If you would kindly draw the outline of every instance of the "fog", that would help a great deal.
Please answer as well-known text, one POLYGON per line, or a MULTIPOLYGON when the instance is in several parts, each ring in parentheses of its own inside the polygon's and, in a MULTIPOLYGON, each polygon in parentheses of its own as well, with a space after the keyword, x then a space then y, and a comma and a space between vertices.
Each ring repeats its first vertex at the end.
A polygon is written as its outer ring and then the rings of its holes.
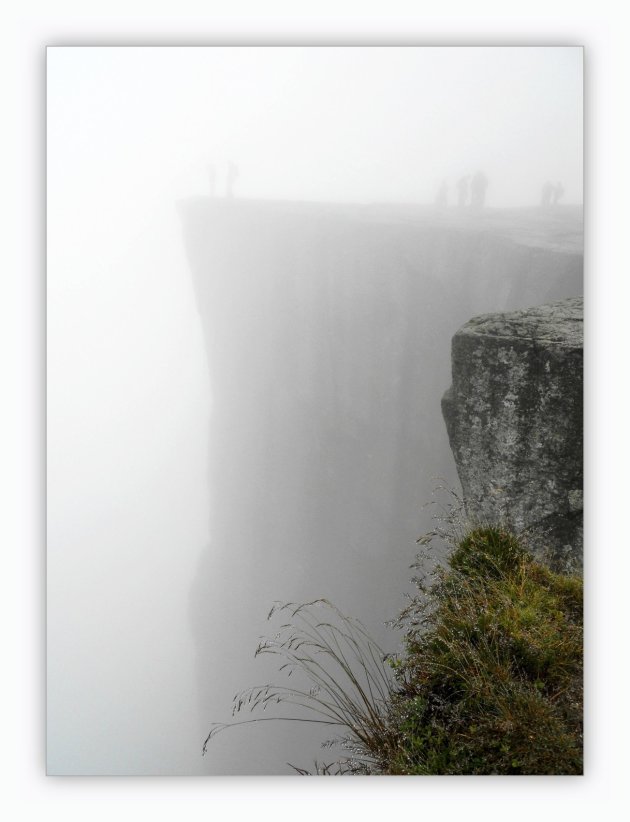
POLYGON ((265 724, 226 731, 202 759, 201 746, 212 722, 226 719, 234 691, 267 680, 274 670, 252 656, 272 601, 327 596, 360 619, 392 651, 399 639, 382 624, 402 608, 417 536, 431 524, 424 509, 439 476, 458 484, 438 404, 449 383, 450 336, 470 315, 570 296, 581 289, 582 117, 582 50, 571 48, 196 48, 52 48, 48 50, 47 146, 48 434, 48 769, 53 774, 175 774, 288 773, 287 762, 308 766, 323 753, 310 727, 265 724), (456 181, 482 170, 488 181, 484 210, 456 209, 456 181), (540 209, 541 190, 547 179, 565 188, 557 209, 540 209), (230 162, 237 168, 232 199, 225 198, 230 162), (444 180, 448 204, 433 207, 444 180))

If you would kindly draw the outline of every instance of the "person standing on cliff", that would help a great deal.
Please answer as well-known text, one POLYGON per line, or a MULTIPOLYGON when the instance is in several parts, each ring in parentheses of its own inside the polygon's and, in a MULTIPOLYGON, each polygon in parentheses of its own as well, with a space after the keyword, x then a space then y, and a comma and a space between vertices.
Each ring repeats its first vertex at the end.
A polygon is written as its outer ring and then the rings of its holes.
POLYGON ((553 206, 556 206, 561 198, 564 194, 565 190, 561 182, 557 182, 557 183, 553 188, 552 200, 551 201, 553 206))
POLYGON ((481 209, 485 204, 486 191, 488 184, 488 180, 486 176, 482 171, 478 171, 471 180, 471 206, 481 209))
POLYGON ((541 207, 550 207, 552 200, 552 196, 554 193, 555 189, 551 182, 547 181, 543 186, 541 196, 541 207))
POLYGON ((228 165, 226 185, 226 198, 234 198, 234 187, 239 173, 238 168, 233 161, 229 161, 228 165))
POLYGON ((467 205, 469 193, 469 189, 470 175, 465 175, 459 179, 456 185, 458 193, 458 205, 461 209, 467 205))

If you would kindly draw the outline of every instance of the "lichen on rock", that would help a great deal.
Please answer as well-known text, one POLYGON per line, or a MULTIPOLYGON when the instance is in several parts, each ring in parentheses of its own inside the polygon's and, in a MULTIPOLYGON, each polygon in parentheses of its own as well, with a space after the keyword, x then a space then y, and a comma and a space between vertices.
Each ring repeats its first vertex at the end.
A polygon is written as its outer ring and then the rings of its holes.
POLYGON ((467 513, 472 519, 489 523, 503 522, 525 536, 532 549, 539 554, 546 553, 552 564, 568 569, 582 566, 583 398, 583 299, 573 298, 520 311, 488 314, 473 318, 456 333, 452 342, 452 385, 442 399, 442 409, 466 503, 467 513))

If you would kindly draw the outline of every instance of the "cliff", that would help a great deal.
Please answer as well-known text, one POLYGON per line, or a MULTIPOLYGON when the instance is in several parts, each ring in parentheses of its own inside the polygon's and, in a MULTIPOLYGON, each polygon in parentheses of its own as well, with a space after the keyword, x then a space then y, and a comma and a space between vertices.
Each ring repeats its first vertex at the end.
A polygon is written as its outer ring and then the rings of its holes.
MULTIPOLYGON (((305 601, 324 596, 364 621, 382 642, 388 634, 382 624, 395 615, 418 535, 432 527, 431 510, 423 510, 440 479, 455 487, 458 479, 438 401, 450 382, 450 341, 459 326, 476 313, 514 309, 582 293, 581 210, 572 208, 440 213, 417 206, 286 203, 198 198, 182 202, 180 211, 208 359, 212 401, 208 448, 209 542, 201 556, 191 599, 191 624, 199 646, 199 677, 203 716, 217 722, 216 704, 229 705, 234 691, 266 675, 249 658, 273 600, 305 601), (217 680, 217 658, 231 676, 217 680)), ((285 738, 265 742, 253 772, 282 772, 292 754, 285 738), (278 762, 269 760, 269 750, 278 751, 278 762)), ((230 755, 242 770, 242 745, 231 751, 213 749, 215 772, 231 772, 230 755)))
POLYGON ((209 465, 212 540, 230 565, 247 545, 248 564, 258 592, 269 567, 281 567, 289 596, 326 594, 353 612, 363 597, 348 601, 347 581, 359 563, 374 596, 397 595, 399 580, 391 564, 404 569, 410 547, 424 526, 418 511, 430 499, 438 476, 454 485, 456 477, 438 400, 449 383, 451 337, 464 321, 482 311, 500 311, 582 294, 581 211, 569 208, 546 214, 536 210, 439 215, 430 209, 396 206, 354 206, 197 199, 181 204, 185 236, 207 348, 212 394, 209 465))
POLYGON ((450 441, 466 501, 467 513, 474 519, 492 523, 503 521, 525 535, 536 552, 549 552, 551 561, 563 567, 581 566, 582 558, 583 299, 574 298, 516 312, 488 314, 471 319, 455 335, 452 342, 452 386, 443 397, 442 407, 450 441))

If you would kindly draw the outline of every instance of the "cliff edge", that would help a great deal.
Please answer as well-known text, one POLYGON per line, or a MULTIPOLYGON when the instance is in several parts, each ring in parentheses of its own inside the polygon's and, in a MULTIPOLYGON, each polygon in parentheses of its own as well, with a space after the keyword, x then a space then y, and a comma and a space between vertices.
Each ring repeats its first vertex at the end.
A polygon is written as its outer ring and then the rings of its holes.
POLYGON ((466 323, 452 339, 452 385, 442 398, 442 410, 463 491, 468 515, 474 520, 505 523, 526 537, 535 554, 546 553, 552 564, 564 568, 576 568, 582 565, 583 529, 582 525, 583 441, 583 298, 572 298, 524 310, 478 316, 466 323))

